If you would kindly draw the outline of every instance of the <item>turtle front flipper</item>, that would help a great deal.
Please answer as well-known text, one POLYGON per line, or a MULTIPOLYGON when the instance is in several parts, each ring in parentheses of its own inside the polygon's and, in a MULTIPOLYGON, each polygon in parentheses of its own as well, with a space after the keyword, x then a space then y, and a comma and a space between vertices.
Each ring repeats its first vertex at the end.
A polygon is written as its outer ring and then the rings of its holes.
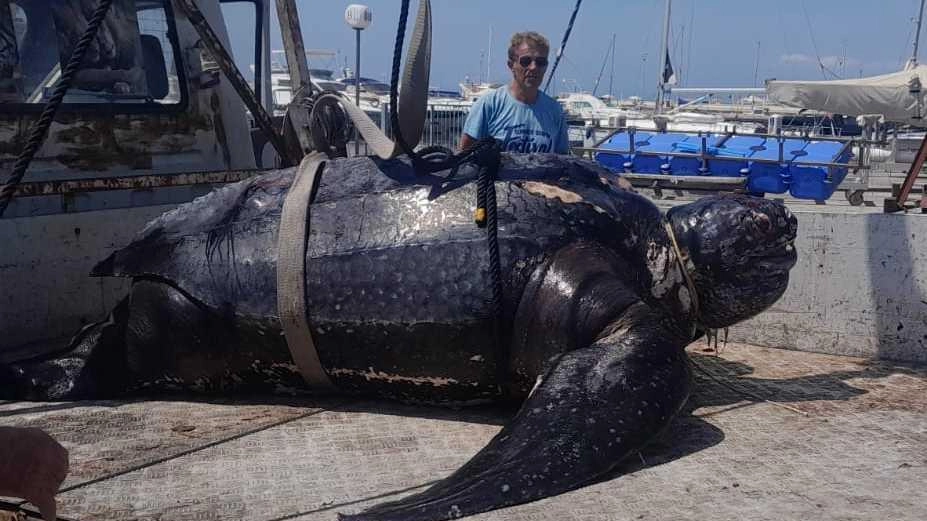
POLYGON ((606 475, 622 459, 638 450, 666 427, 688 398, 691 376, 684 348, 687 340, 661 324, 658 314, 640 302, 627 310, 621 318, 611 323, 592 345, 563 354, 541 379, 513 420, 463 467, 427 490, 394 502, 378 505, 357 515, 341 516, 345 520, 435 521, 455 518, 550 497, 578 488, 606 475))

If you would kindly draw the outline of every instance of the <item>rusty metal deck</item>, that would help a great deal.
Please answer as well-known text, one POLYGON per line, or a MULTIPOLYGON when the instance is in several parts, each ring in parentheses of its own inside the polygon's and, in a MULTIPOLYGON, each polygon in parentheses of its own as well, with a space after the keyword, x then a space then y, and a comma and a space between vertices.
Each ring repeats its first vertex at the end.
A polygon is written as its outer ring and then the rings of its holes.
MULTIPOLYGON (((624 464, 613 478, 558 497, 471 517, 475 520, 821 520, 923 520, 927 500, 927 368, 733 344, 716 355, 698 343, 690 348, 698 379, 689 407, 660 439, 624 464)), ((458 468, 497 432, 509 411, 427 409, 374 401, 267 398, 241 402, 188 400, 69 403, 0 402, 0 424, 43 427, 71 451, 71 473, 58 497, 61 516, 81 520, 334 520, 337 512, 353 512, 371 504, 414 491, 458 468)))

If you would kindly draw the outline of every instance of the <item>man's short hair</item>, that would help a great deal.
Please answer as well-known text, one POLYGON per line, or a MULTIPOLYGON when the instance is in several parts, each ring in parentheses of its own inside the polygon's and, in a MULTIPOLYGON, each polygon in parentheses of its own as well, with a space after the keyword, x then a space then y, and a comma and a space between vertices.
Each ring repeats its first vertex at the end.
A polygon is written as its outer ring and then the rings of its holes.
POLYGON ((514 34, 511 39, 508 51, 508 61, 513 62, 516 57, 516 51, 523 43, 543 50, 548 55, 550 47, 547 38, 539 33, 532 31, 526 32, 519 32, 514 34))

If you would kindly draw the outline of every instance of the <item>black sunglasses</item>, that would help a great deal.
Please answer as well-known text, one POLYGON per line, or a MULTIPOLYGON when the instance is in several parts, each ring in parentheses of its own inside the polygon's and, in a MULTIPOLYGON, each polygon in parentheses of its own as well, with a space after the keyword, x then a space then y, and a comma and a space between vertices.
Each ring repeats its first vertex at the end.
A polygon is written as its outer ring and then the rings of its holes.
POLYGON ((529 67, 532 61, 539 67, 546 67, 548 64, 548 57, 543 57, 521 56, 518 60, 519 65, 525 68, 529 67))

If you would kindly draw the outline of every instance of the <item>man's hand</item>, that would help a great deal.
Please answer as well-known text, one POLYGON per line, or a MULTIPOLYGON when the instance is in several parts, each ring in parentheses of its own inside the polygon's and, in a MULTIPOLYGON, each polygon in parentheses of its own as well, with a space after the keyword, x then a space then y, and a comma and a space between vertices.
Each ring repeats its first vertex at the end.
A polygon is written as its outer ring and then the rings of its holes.
POLYGON ((61 445, 45 432, 37 428, 0 427, 0 496, 11 496, 25 499, 37 507, 46 521, 54 521, 56 517, 56 509, 55 496, 68 471, 68 452, 61 445))
POLYGON ((465 151, 471 148, 475 144, 477 140, 465 133, 463 133, 460 139, 458 150, 458 153, 465 151))

